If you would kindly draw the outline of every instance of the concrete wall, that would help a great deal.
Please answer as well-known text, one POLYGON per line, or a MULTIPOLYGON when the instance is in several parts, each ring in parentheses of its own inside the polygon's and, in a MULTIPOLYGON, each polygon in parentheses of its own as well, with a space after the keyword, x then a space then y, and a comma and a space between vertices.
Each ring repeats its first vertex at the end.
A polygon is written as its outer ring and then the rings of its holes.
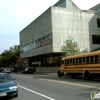
MULTIPOLYGON (((51 8, 48 9, 48 10, 44 12, 44 13, 31 23, 24 29, 20 32, 20 47, 21 47, 29 43, 42 37, 47 35, 48 34, 52 33, 52 29, 51 16, 52 18, 51 13, 51 8)), ((39 48, 32 50, 26 52, 21 54, 20 56, 21 58, 30 57, 37 55, 43 54, 51 52, 53 52, 52 45, 53 44, 49 45, 39 48)))
POLYGON ((35 40, 41 37, 46 35, 47 34, 52 32, 51 28, 52 30, 51 17, 52 17, 51 14, 51 8, 48 9, 41 15, 35 20, 32 22, 20 32, 20 46, 22 46, 33 41, 34 40, 35 40))
POLYGON ((92 11, 83 11, 78 8, 71 0, 66 0, 66 8, 56 7, 51 7, 48 9, 41 15, 20 32, 20 47, 21 47, 27 44, 44 36, 48 34, 52 33, 52 44, 42 47, 25 52, 20 54, 21 59, 22 58, 26 58, 38 55, 55 52, 60 52, 61 46, 65 44, 66 39, 70 37, 76 39, 78 44, 78 46, 82 52, 89 52, 89 51, 94 49, 100 46, 92 44, 92 35, 94 34, 99 35, 100 33, 100 28, 97 28, 97 21, 96 21, 99 16, 100 19, 100 16, 94 12, 92 11))
POLYGON ((57 73, 59 67, 36 67, 36 73, 57 73))
POLYGON ((98 45, 93 45, 92 42, 92 35, 94 34, 96 35, 100 33, 100 29, 97 28, 97 17, 99 17, 100 19, 100 16, 98 16, 94 13, 96 12, 90 11, 86 11, 78 10, 74 7, 72 7, 76 9, 72 10, 75 12, 71 12, 66 9, 67 8, 52 7, 52 23, 53 27, 52 25, 53 35, 53 52, 60 52, 60 50, 61 46, 65 44, 66 39, 69 37, 74 38, 76 39, 78 43, 78 47, 80 48, 81 52, 89 52, 89 51, 94 49, 94 47, 96 48, 100 46, 98 45))

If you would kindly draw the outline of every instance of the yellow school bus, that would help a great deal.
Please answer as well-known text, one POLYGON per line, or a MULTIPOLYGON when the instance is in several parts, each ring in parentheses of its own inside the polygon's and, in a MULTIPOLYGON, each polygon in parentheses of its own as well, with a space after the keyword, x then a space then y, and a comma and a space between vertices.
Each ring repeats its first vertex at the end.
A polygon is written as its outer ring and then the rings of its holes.
POLYGON ((89 79, 100 78, 100 51, 95 51, 97 52, 92 52, 81 54, 79 54, 71 56, 63 57, 61 61, 61 64, 60 69, 59 67, 57 74, 58 72, 58 77, 65 76, 65 75, 69 75, 73 78, 79 75, 81 75, 85 77, 85 79, 89 79))

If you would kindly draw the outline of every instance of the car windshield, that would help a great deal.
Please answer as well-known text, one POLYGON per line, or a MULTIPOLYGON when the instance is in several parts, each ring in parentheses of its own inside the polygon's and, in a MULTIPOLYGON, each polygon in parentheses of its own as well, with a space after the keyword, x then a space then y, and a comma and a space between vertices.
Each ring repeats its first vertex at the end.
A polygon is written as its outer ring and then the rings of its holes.
POLYGON ((12 80, 12 78, 7 74, 0 74, 0 83, 3 82, 7 82, 12 80))
POLYGON ((24 69, 27 71, 28 69, 29 68, 24 69))

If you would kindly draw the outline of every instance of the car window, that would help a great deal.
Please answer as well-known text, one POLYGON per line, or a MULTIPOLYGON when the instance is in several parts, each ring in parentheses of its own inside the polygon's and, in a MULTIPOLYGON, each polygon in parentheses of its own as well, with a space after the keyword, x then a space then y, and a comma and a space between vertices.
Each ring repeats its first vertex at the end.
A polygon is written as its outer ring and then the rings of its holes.
POLYGON ((27 70, 28 70, 28 68, 24 69, 27 70))
POLYGON ((12 80, 10 76, 7 74, 0 74, 0 82, 4 82, 11 81, 12 80))

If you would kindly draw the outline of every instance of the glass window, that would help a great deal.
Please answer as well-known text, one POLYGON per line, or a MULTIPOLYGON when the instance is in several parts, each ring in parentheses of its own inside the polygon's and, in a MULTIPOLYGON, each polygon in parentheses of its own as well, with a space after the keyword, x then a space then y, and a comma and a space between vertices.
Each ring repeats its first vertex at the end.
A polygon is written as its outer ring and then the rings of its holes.
POLYGON ((34 48, 37 48, 37 41, 34 41, 34 48))
POLYGON ((85 63, 85 57, 83 57, 83 63, 85 63))
POLYGON ((61 2, 58 6, 60 7, 64 7, 65 9, 66 5, 66 1, 61 2))
POLYGON ((99 56, 97 55, 95 55, 95 62, 98 62, 99 56))
POLYGON ((73 60, 73 64, 75 64, 75 57, 73 60))
POLYGON ((76 60, 76 64, 78 64, 78 60, 79 62, 78 58, 74 59, 76 60))
POLYGON ((97 12, 100 12, 100 8, 97 8, 97 12))
POLYGON ((83 63, 82 62, 82 58, 79 58, 79 64, 83 63))
POLYGON ((94 56, 90 56, 90 63, 93 63, 94 61, 94 56))
POLYGON ((89 63, 89 57, 86 57, 86 63, 89 63))
POLYGON ((45 37, 42 38, 43 43, 43 47, 45 42, 45 37))
POLYGON ((100 44, 100 35, 92 35, 92 43, 95 44, 100 44))
POLYGON ((65 9, 66 6, 66 2, 65 0, 62 4, 65 9))
POLYGON ((97 18, 97 27, 99 27, 100 29, 100 18, 97 18))

